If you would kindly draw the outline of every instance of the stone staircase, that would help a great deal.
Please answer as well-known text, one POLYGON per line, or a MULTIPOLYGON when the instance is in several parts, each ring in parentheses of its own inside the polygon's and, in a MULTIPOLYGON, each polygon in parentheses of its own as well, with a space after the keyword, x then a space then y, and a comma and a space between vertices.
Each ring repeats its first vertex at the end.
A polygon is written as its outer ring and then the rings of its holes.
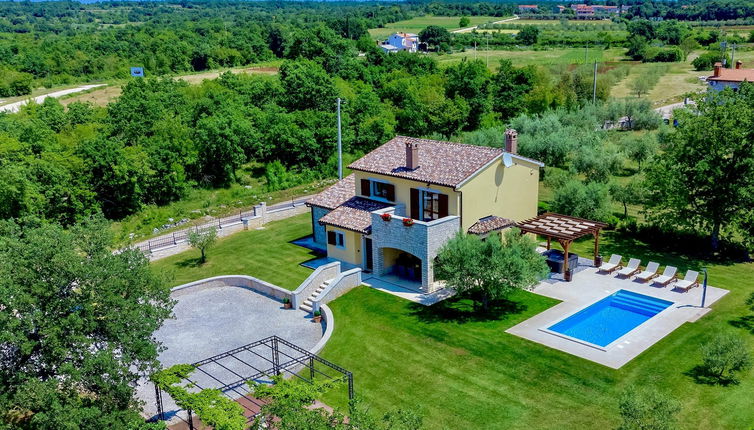
POLYGON ((322 283, 298 308, 307 312, 312 312, 312 304, 313 306, 312 300, 318 297, 321 293, 326 288, 330 285, 331 280, 327 280, 322 283))

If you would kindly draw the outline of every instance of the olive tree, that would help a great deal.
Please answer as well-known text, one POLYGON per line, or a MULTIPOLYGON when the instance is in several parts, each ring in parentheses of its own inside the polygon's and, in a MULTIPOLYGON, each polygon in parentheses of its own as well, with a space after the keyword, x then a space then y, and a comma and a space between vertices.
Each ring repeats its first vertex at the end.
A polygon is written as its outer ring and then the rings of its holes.
POLYGON ((669 430, 674 428, 677 420, 676 416, 681 408, 680 402, 663 394, 652 388, 640 388, 631 387, 622 393, 619 402, 619 410, 622 422, 618 430, 669 430))
POLYGON ((742 339, 731 334, 724 333, 720 333, 702 347, 702 353, 703 367, 708 376, 710 376, 722 383, 734 383, 737 381, 735 373, 749 369, 752 365, 752 356, 748 344, 742 339))
POLYGON ((549 271, 543 256, 536 252, 536 243, 534 239, 520 234, 519 229, 510 229, 504 236, 503 241, 498 234, 493 234, 483 240, 478 236, 459 233, 442 247, 435 262, 435 277, 445 281, 447 285, 461 294, 469 295, 475 302, 481 302, 484 310, 488 310, 490 301, 503 299, 516 289, 531 287, 547 275, 549 271))
POLYGON ((206 250, 216 242, 217 238, 217 231, 214 227, 202 230, 190 230, 188 234, 188 241, 191 246, 201 251, 200 263, 204 263, 206 260, 206 250))

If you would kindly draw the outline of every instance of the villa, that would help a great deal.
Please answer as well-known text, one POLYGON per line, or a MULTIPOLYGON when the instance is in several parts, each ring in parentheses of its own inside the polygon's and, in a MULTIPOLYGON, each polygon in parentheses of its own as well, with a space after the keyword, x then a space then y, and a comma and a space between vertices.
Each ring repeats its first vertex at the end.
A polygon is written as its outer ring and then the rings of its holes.
POLYGON ((384 52, 392 52, 405 51, 413 53, 417 52, 419 45, 419 38, 417 34, 401 32, 397 33, 394 33, 388 37, 386 41, 380 45, 384 52))
POLYGON ((743 63, 740 61, 736 61, 735 68, 731 69, 724 68, 721 62, 715 63, 712 76, 708 76, 706 80, 712 90, 721 91, 725 88, 729 87, 737 90, 742 82, 754 82, 754 69, 746 69, 742 68, 743 63))
POLYGON ((517 154, 517 135, 515 130, 506 130, 504 149, 398 136, 348 166, 354 173, 309 200, 315 243, 326 249, 328 258, 359 268, 376 276, 396 276, 422 293, 430 293, 440 288, 433 277, 433 262, 443 244, 460 231, 483 236, 495 234, 537 214, 539 171, 544 164, 517 154))

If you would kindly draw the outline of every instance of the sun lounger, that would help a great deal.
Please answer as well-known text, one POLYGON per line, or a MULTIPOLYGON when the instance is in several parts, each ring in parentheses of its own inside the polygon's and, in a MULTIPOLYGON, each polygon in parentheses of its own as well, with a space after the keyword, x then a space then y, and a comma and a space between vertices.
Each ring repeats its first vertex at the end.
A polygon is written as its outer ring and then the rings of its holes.
POLYGON ((659 271, 659 263, 653 262, 649 262, 645 270, 640 273, 636 275, 636 279, 640 280, 642 282, 646 282, 654 278, 659 276, 658 269, 659 271))
POLYGON ((620 276, 630 277, 640 271, 639 264, 640 266, 640 260, 635 258, 631 258, 628 264, 616 273, 620 276))
POLYGON ((691 289, 699 285, 698 279, 699 273, 692 270, 688 270, 684 279, 676 282, 674 286, 675 289, 684 290, 682 291, 687 292, 691 289))
POLYGON ((659 285, 666 286, 677 279, 676 276, 677 268, 672 266, 667 266, 664 271, 662 275, 654 279, 653 284, 657 284, 659 285))
POLYGON ((598 269, 598 271, 606 272, 607 273, 611 273, 616 270, 622 267, 620 264, 622 257, 616 254, 613 254, 610 259, 607 263, 603 263, 598 269))

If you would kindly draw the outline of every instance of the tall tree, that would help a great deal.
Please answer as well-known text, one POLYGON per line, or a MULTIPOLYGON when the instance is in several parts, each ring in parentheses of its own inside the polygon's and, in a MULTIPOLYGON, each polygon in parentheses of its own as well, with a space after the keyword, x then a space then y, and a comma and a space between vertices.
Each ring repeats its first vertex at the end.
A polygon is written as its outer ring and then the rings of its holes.
POLYGON ((479 60, 473 61, 463 61, 459 64, 448 67, 445 71, 447 80, 446 85, 446 94, 448 98, 461 97, 468 103, 470 111, 466 122, 467 128, 473 130, 478 128, 483 115, 489 111, 491 103, 489 89, 491 74, 483 61, 479 60))
POLYGON ((501 241, 500 235, 493 234, 483 240, 477 236, 460 233, 445 244, 440 250, 435 265, 435 273, 438 278, 446 281, 447 285, 461 294, 469 295, 473 300, 480 302, 485 310, 489 309, 490 300, 503 299, 516 289, 529 287, 535 284, 547 274, 549 270, 544 259, 536 250, 536 243, 532 238, 520 234, 519 229, 510 229, 501 241))
POLYGON ((754 227, 750 222, 754 217, 754 86, 745 83, 737 93, 727 88, 724 92, 697 97, 697 108, 677 111, 678 127, 670 137, 663 154, 651 167, 647 175, 648 205, 650 219, 658 223, 681 228, 698 229, 709 234, 712 249, 717 251, 721 234, 739 232, 750 240, 754 227))
POLYGON ((103 219, 95 219, 66 230, 56 225, 23 225, 8 221, 0 222, 0 310, 0 344, 3 348, 0 357, 0 416, 14 415, 18 428, 52 429, 73 428, 97 428, 124 429, 141 420, 134 399, 134 385, 139 377, 155 368, 159 345, 151 335, 171 313, 172 303, 162 280, 149 269, 147 260, 137 249, 115 254, 111 252, 109 230, 103 219))

